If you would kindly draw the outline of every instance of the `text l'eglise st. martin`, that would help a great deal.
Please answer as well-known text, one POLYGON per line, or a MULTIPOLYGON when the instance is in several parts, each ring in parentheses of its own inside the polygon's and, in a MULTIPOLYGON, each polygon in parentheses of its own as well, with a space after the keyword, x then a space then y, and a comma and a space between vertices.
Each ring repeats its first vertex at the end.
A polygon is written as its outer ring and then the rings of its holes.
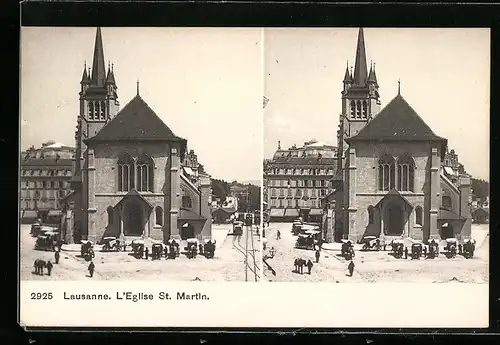
POLYGON ((63 296, 64 300, 119 300, 135 302, 141 301, 154 300, 156 299, 161 300, 209 300, 209 297, 205 294, 199 293, 176 292, 174 298, 170 293, 166 292, 160 292, 156 294, 146 293, 121 292, 117 292, 114 298, 108 294, 99 294, 77 293, 72 293, 64 292, 63 296))

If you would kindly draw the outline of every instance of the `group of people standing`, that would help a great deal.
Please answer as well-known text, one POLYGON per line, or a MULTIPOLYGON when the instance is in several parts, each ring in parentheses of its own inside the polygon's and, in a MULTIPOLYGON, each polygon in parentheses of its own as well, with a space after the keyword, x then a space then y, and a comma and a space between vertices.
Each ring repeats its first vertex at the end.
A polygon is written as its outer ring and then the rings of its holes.
MULTIPOLYGON (((46 261, 41 259, 36 259, 34 262, 34 273, 37 275, 44 275, 44 270, 46 267, 47 271, 47 275, 51 277, 51 273, 54 266, 50 260, 46 261)), ((59 264, 60 255, 60 251, 59 247, 55 247, 54 259, 55 263, 55 264, 59 264)))

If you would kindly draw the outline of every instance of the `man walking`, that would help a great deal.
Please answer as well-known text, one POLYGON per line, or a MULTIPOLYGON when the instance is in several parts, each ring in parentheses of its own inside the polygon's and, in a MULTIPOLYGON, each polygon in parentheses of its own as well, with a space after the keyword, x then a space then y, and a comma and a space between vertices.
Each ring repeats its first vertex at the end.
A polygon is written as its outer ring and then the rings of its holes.
POLYGON ((408 257, 408 249, 409 248, 405 247, 404 252, 404 258, 407 259, 408 257))
POLYGON ((91 261, 88 267, 88 270, 91 278, 92 278, 94 273, 95 267, 95 266, 93 262, 94 261, 91 261))
POLYGON ((55 257, 55 264, 58 264, 59 262, 60 256, 60 252, 58 251, 56 251, 54 255, 55 257))
POLYGON ((51 271, 53 267, 53 265, 49 260, 47 264, 47 266, 46 264, 48 275, 49 276, 51 276, 51 271))
POLYGON ((146 247, 145 252, 145 259, 148 260, 149 256, 149 251, 148 247, 146 247))
POLYGON ((355 266, 355 265, 352 260, 351 260, 348 266, 349 274, 351 278, 353 275, 354 270, 355 266))
POLYGON ((279 230, 277 230, 277 238, 275 239, 280 240, 281 238, 281 234, 279 230))
POLYGON ((311 272, 313 265, 312 261, 309 259, 307 262, 308 273, 310 276, 311 272))
POLYGON ((320 253, 319 249, 318 251, 317 249, 315 253, 316 263, 319 263, 320 253))

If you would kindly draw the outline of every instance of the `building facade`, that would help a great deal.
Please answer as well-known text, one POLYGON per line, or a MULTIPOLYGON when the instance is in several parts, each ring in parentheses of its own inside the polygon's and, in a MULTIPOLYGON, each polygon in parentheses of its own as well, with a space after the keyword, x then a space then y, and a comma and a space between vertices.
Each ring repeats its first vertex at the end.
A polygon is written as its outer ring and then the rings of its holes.
POLYGON ((342 112, 337 136, 339 151, 337 174, 332 181, 334 188, 324 201, 325 208, 330 209, 330 217, 324 225, 327 241, 338 241, 343 238, 359 241, 366 236, 374 236, 388 240, 392 238, 411 238, 416 240, 443 239, 451 237, 462 239, 470 236, 471 215, 468 202, 470 191, 470 176, 459 173, 454 184, 447 176, 442 168, 447 150, 447 140, 438 136, 430 129, 399 92, 384 108, 380 110, 379 89, 374 64, 368 72, 363 29, 359 29, 354 75, 346 68, 343 84, 342 101, 342 112))
POLYGON ((38 218, 45 222, 54 222, 61 217, 61 200, 66 196, 70 189, 70 185, 72 162, 72 157, 75 149, 53 141, 49 141, 38 148, 33 147, 21 153, 20 173, 20 215, 23 222, 31 222, 38 218))
POLYGON ((71 182, 72 192, 65 200, 63 228, 64 239, 68 242, 86 239, 97 242, 108 236, 123 238, 138 237, 166 242, 170 239, 202 238, 211 236, 211 214, 210 210, 211 180, 209 175, 200 171, 194 151, 187 152, 187 141, 175 135, 140 96, 138 83, 137 95, 120 110, 113 67, 105 68, 101 29, 97 28, 92 69, 84 68, 81 84, 80 107, 75 136, 76 148, 71 182))
POLYGON ((335 175, 336 147, 312 140, 301 147, 293 146, 288 149, 282 149, 278 142, 278 148, 271 160, 266 162, 264 169, 264 178, 267 188, 267 209, 271 221, 280 222, 292 221, 301 216, 305 222, 321 222, 323 212, 321 202, 328 192, 329 180, 335 175))

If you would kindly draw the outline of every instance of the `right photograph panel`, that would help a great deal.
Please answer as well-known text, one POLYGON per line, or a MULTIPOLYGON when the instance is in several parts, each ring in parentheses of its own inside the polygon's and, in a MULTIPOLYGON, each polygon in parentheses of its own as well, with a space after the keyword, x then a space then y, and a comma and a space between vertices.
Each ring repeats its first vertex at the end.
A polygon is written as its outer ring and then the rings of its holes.
POLYGON ((264 31, 264 103, 263 222, 263 280, 274 282, 389 283, 461 283, 487 284, 489 272, 489 156, 490 34, 489 29, 408 29, 371 28, 311 29, 271 28, 264 31))

